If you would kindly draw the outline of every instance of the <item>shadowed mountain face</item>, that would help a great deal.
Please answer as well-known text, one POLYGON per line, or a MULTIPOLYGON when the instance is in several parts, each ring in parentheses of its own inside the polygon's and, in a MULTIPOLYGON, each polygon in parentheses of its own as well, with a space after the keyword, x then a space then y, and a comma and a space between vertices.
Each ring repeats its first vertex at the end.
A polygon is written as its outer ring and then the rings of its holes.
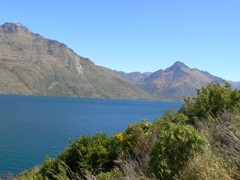
POLYGON ((182 100, 182 96, 192 96, 196 95, 196 89, 206 85, 211 82, 214 81, 222 82, 224 80, 212 75, 207 72, 201 71, 197 69, 192 69, 187 66, 183 63, 178 61, 170 67, 164 70, 160 70, 153 73, 145 77, 141 78, 136 81, 132 81, 135 85, 152 95, 159 99, 168 100, 182 100))
POLYGON ((152 97, 142 90, 133 85, 132 85, 122 78, 115 72, 109 69, 95 65, 88 59, 79 56, 66 46, 66 45, 54 40, 46 39, 38 34, 34 34, 24 26, 20 24, 10 23, 5 23, 0 28, 0 94, 18 94, 41 95, 66 96, 81 97, 117 98, 140 99, 152 99, 152 97))

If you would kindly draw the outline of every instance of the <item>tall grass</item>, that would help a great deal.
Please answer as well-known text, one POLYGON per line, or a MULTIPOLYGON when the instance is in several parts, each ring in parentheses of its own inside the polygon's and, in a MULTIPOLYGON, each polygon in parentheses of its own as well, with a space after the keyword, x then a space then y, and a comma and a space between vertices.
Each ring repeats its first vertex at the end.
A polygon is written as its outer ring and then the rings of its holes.
POLYGON ((233 178, 233 172, 232 168, 233 167, 229 168, 230 165, 224 161, 224 158, 217 156, 216 155, 214 151, 211 150, 213 149, 207 148, 204 153, 204 154, 194 156, 193 158, 189 159, 188 163, 186 164, 184 169, 180 172, 178 177, 176 177, 176 179, 187 180, 216 180, 232 180, 233 178))
POLYGON ((238 115, 233 115, 227 112, 224 112, 218 117, 219 121, 215 124, 209 124, 207 120, 203 120, 198 124, 198 128, 201 132, 208 140, 208 145, 202 155, 196 155, 191 159, 189 160, 184 169, 176 179, 184 179, 207 180, 216 179, 223 180, 240 179, 240 125, 239 127, 240 120, 238 115))

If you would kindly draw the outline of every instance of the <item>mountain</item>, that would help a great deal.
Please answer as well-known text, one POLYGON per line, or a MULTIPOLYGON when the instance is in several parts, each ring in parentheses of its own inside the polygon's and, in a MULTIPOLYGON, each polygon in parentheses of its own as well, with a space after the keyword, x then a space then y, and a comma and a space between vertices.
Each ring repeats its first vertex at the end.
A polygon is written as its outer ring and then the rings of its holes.
POLYGON ((141 79, 142 79, 150 75, 152 73, 148 72, 143 73, 139 72, 136 72, 126 73, 122 71, 114 71, 116 72, 123 78, 129 82, 133 84, 134 84, 141 79))
POLYGON ((237 88, 240 89, 240 82, 237 82, 229 81, 232 85, 233 88, 237 88))
MULTIPOLYGON (((182 100, 182 96, 192 96, 196 95, 196 89, 201 88, 199 87, 205 86, 209 83, 213 81, 223 82, 223 79, 212 75, 210 73, 196 69, 191 69, 183 63, 178 61, 170 67, 164 70, 159 70, 151 74, 136 81, 130 81, 134 84, 145 91, 152 95, 158 99, 167 100, 182 100)), ((127 80, 129 79, 123 76, 121 76, 127 80)))
POLYGON ((142 90, 131 84, 122 78, 115 72, 107 68, 98 66, 88 59, 80 56, 75 53, 64 44, 54 40, 47 39, 38 34, 33 33, 23 25, 15 23, 6 23, 0 26, 0 94, 23 94, 34 95, 61 96, 84 97, 111 98, 145 99, 152 99, 152 97, 142 90))

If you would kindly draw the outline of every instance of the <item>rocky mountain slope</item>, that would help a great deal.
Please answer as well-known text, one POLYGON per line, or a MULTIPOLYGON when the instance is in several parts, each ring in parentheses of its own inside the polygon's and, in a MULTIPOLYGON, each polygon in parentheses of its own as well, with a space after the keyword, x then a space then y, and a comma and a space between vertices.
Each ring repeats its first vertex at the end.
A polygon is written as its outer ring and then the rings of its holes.
POLYGON ((150 75, 152 73, 150 72, 143 72, 145 73, 138 72, 134 72, 126 73, 122 71, 114 71, 116 72, 122 77, 129 82, 133 84, 137 83, 138 80, 139 82, 139 80, 144 78, 150 75))
POLYGON ((84 97, 113 98, 144 99, 151 99, 152 97, 142 90, 133 85, 132 85, 122 78, 115 72, 109 69, 103 67, 97 66, 88 59, 79 56, 66 46, 66 45, 54 40, 47 39, 38 34, 33 33, 23 25, 12 23, 6 23, 0 26, 0 94, 18 94, 41 95, 63 96, 84 97))
MULTIPOLYGON (((196 95, 196 90, 202 86, 206 86, 209 82, 215 81, 222 82, 224 79, 211 75, 210 73, 196 69, 190 68, 183 63, 178 61, 170 67, 164 70, 160 70, 153 73, 145 77, 141 78, 136 81, 129 81, 144 90, 158 99, 169 100, 182 100, 182 96, 192 96, 196 95)), ((127 74, 125 76, 121 76, 127 80, 130 78, 126 78, 127 74)), ((122 73, 119 74, 122 75, 122 73)))

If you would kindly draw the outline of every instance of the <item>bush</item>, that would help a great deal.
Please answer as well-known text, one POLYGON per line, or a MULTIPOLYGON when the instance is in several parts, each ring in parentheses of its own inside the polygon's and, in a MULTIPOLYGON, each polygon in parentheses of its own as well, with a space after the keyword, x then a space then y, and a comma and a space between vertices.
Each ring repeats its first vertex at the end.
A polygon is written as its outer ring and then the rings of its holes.
POLYGON ((115 161, 120 153, 120 146, 121 140, 112 136, 108 136, 104 134, 97 134, 94 136, 83 136, 76 140, 70 141, 70 146, 64 150, 65 151, 55 158, 47 158, 43 164, 37 168, 27 172, 23 173, 18 177, 21 179, 72 179, 74 176, 74 179, 84 179, 86 174, 97 174, 101 172, 106 172, 117 166, 115 161))
POLYGON ((177 124, 185 124, 187 123, 189 119, 188 118, 185 114, 181 113, 175 113, 177 114, 170 115, 166 115, 162 118, 157 119, 155 123, 156 124, 161 128, 164 127, 164 124, 168 124, 170 122, 177 124))
POLYGON ((120 145, 119 147, 120 140, 111 136, 107 136, 104 134, 98 134, 92 137, 84 136, 78 140, 72 141, 70 147, 65 150, 59 157, 59 159, 66 163, 66 164, 73 172, 77 172, 82 170, 86 170, 88 171, 97 173, 103 171, 103 172, 111 170, 114 166, 115 165, 114 161, 117 159, 120 149, 120 145))
POLYGON ((130 125, 129 126, 123 134, 124 138, 122 139, 125 139, 121 142, 122 152, 126 155, 140 155, 142 152, 149 151, 150 145, 148 147, 148 142, 150 142, 150 139, 152 131, 152 123, 151 123, 146 120, 143 121, 143 122, 130 125))
POLYGON ((202 87, 201 89, 197 90, 197 96, 192 98, 184 98, 185 104, 181 110, 179 111, 181 112, 187 116, 191 121, 191 123, 195 123, 195 122, 204 118, 208 118, 210 116, 216 119, 224 110, 228 111, 232 113, 235 113, 240 111, 240 90, 235 89, 234 91, 231 87, 230 84, 225 82, 224 86, 221 86, 219 83, 215 82, 214 83, 210 83, 207 87, 202 87))
POLYGON ((205 144, 205 140, 203 136, 196 130, 192 126, 188 125, 177 125, 170 122, 160 133, 158 138, 158 142, 154 146, 151 152, 151 156, 150 165, 153 169, 153 171, 158 179, 172 179, 179 171, 183 167, 185 162, 195 153, 203 151, 204 146, 205 144))
POLYGON ((104 173, 102 172, 98 175, 96 179, 101 180, 109 180, 116 179, 114 180, 119 179, 121 179, 119 178, 124 176, 122 172, 121 172, 119 168, 115 168, 113 169, 109 172, 104 172, 104 173))

